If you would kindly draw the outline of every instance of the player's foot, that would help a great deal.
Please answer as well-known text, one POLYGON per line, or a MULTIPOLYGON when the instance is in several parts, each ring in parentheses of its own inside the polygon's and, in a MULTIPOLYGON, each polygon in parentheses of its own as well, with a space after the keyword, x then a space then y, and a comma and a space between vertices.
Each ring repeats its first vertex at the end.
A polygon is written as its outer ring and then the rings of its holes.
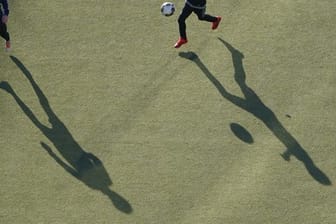
POLYGON ((178 41, 175 43, 174 47, 177 48, 181 47, 182 45, 187 43, 188 42, 187 39, 185 39, 181 37, 180 37, 178 41))
POLYGON ((215 17, 218 19, 216 21, 212 23, 212 30, 218 29, 217 28, 222 18, 219 16, 215 17))
POLYGON ((10 41, 6 41, 5 48, 6 51, 10 51, 11 47, 10 41))

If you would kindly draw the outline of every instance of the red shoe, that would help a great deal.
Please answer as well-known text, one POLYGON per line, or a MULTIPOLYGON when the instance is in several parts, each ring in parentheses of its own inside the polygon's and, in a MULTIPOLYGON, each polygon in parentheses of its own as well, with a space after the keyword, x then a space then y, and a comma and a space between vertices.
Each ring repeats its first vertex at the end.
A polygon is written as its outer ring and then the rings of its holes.
POLYGON ((176 48, 178 48, 182 46, 182 45, 187 43, 188 42, 187 39, 185 39, 181 37, 179 39, 174 46, 176 48))
POLYGON ((215 17, 218 19, 216 21, 212 23, 212 30, 218 29, 217 28, 222 18, 219 16, 215 17))
POLYGON ((5 47, 6 51, 8 51, 12 48, 11 47, 10 41, 6 41, 5 47))

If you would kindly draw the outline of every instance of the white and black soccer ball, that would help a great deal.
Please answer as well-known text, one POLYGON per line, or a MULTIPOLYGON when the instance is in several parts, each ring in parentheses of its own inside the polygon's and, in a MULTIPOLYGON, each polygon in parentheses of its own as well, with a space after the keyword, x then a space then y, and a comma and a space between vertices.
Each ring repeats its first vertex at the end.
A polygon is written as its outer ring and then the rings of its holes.
POLYGON ((161 6, 161 11, 162 15, 166 16, 170 16, 174 14, 175 10, 175 5, 171 2, 164 2, 161 6))

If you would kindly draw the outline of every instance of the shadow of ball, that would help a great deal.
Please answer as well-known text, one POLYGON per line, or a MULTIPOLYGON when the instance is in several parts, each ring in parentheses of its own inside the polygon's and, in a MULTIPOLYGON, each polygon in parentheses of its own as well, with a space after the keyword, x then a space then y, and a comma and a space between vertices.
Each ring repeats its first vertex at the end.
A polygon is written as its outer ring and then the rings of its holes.
POLYGON ((249 144, 252 144, 254 141, 252 136, 245 128, 240 125, 236 123, 231 123, 230 126, 231 130, 235 135, 238 138, 242 141, 249 144))

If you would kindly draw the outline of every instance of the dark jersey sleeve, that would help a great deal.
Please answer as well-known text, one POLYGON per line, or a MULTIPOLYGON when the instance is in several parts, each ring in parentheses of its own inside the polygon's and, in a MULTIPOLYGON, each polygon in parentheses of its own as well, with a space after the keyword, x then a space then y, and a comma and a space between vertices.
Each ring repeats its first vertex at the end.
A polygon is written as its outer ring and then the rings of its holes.
POLYGON ((8 15, 9 13, 8 1, 6 0, 0 0, 0 2, 2 5, 4 15, 8 15))

